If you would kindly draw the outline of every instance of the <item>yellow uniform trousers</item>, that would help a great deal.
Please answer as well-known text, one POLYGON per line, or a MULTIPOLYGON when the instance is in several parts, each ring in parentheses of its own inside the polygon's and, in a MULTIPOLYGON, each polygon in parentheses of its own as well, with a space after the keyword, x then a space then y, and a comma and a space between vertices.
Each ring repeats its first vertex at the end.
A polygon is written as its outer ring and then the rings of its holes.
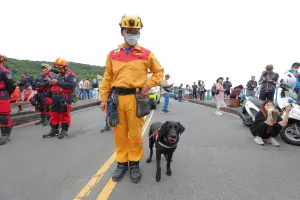
POLYGON ((136 100, 135 93, 131 95, 118 95, 118 105, 119 123, 114 129, 114 138, 116 149, 116 161, 121 163, 131 161, 140 161, 143 156, 143 145, 142 130, 144 123, 144 117, 140 118, 136 117, 136 100))

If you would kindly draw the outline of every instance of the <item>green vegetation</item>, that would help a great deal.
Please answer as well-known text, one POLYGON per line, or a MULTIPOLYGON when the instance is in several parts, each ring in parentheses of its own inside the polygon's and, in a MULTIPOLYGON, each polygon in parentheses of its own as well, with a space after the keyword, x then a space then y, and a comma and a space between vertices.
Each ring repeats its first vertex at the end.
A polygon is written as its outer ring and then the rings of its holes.
MULTIPOLYGON (((27 73, 35 78, 37 78, 38 75, 42 73, 41 67, 41 63, 45 63, 49 64, 53 67, 53 62, 41 61, 39 61, 21 60, 10 58, 9 57, 5 63, 5 64, 14 74, 14 79, 16 80, 20 80, 22 72, 23 73, 27 73)), ((103 74, 105 70, 105 66, 99 66, 84 64, 79 63, 69 62, 69 66, 74 73, 80 78, 88 78, 91 80, 97 77, 97 73, 98 74, 104 75, 103 74)))

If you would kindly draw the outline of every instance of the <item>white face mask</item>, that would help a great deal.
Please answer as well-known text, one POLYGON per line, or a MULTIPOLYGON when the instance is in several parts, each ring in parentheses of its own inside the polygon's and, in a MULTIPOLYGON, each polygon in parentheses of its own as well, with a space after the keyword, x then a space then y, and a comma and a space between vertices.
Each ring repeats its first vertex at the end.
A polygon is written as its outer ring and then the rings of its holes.
POLYGON ((297 72, 298 70, 299 69, 293 68, 292 67, 292 71, 297 72))
POLYGON ((136 45, 140 37, 140 35, 134 35, 126 33, 125 38, 126 43, 130 45, 131 46, 132 46, 136 45))

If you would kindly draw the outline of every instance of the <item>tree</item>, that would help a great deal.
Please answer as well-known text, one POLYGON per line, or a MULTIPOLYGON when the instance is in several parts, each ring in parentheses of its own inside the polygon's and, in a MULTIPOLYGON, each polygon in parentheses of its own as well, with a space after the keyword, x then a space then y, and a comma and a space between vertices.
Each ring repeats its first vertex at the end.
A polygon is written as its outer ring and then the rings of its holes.
MULTIPOLYGON (((41 64, 41 63, 45 63, 49 64, 53 67, 53 62, 41 61, 39 61, 21 60, 10 58, 9 57, 5 63, 5 64, 14 74, 14 79, 16 80, 20 80, 22 73, 27 73, 35 78, 37 78, 38 75, 42 73, 41 64)), ((85 64, 77 63, 73 62, 69 62, 69 66, 74 73, 80 78, 88 78, 91 80, 97 77, 97 73, 103 75, 105 70, 105 66, 100 66, 85 64)))

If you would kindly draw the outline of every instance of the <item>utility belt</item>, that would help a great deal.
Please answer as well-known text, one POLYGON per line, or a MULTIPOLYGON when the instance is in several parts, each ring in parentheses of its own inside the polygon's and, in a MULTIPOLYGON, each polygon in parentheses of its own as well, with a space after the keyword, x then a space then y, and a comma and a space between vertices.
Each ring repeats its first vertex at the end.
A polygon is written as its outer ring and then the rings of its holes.
POLYGON ((114 88, 116 87, 112 88, 112 92, 114 92, 121 96, 128 95, 136 94, 137 93, 141 91, 141 89, 139 88, 114 88))
POLYGON ((119 88, 113 87, 108 98, 108 122, 111 127, 116 127, 119 123, 119 119, 118 112, 117 107, 118 109, 118 98, 119 94, 121 96, 130 95, 134 94, 136 98, 136 116, 140 118, 150 114, 150 104, 149 99, 148 97, 144 98, 140 98, 140 93, 141 89, 139 88, 119 88))
POLYGON ((63 93, 60 91, 58 92, 52 92, 52 95, 56 95, 69 96, 70 100, 71 98, 70 102, 76 103, 78 101, 78 97, 77 94, 73 93, 63 93))

